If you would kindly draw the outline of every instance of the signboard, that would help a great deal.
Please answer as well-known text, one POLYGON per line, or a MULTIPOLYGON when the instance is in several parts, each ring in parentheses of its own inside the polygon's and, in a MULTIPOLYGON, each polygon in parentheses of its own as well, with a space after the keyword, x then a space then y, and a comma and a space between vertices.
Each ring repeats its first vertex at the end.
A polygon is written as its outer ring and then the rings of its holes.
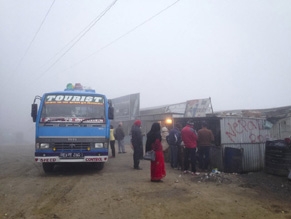
POLYGON ((198 99, 190 100, 186 102, 168 105, 164 106, 156 107, 149 108, 141 110, 140 116, 152 115, 155 115, 169 113, 179 115, 186 117, 205 117, 207 113, 212 113, 212 110, 211 99, 209 98, 205 99, 198 99))
POLYGON ((140 105, 140 94, 138 93, 136 94, 132 94, 124 96, 118 98, 112 99, 112 102, 114 109, 115 120, 120 121, 125 121, 132 120, 136 119, 139 115, 140 105))
POLYGON ((104 98, 99 96, 87 95, 47 95, 45 100, 45 104, 59 104, 57 103, 66 104, 104 104, 104 98))
POLYGON ((186 102, 185 115, 185 117, 205 117, 207 113, 212 113, 212 110, 211 99, 209 98, 205 99, 200 99, 190 100, 186 102))
POLYGON ((170 105, 168 105, 165 109, 165 113, 172 113, 183 114, 185 112, 185 108, 186 104, 185 102, 176 104, 170 105))

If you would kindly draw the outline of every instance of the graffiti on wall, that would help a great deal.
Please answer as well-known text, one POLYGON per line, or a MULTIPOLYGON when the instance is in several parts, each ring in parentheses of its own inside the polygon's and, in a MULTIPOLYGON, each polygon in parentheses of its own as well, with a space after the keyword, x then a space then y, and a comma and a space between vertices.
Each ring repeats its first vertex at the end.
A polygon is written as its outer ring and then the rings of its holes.
POLYGON ((269 133, 263 128, 263 120, 238 119, 232 119, 228 121, 227 122, 225 126, 225 134, 230 142, 235 143, 254 143, 265 142, 268 137, 269 137, 269 133))

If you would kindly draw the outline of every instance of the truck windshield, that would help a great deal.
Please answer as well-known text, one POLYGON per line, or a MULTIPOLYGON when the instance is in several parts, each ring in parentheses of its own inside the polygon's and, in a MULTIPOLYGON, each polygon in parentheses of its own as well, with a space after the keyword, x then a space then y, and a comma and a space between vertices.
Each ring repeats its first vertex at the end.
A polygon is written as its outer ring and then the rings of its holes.
POLYGON ((41 122, 46 122, 47 120, 56 121, 60 121, 57 119, 58 117, 65 118, 61 120, 64 121, 71 121, 73 118, 73 121, 79 121, 83 120, 90 121, 90 119, 86 120, 88 118, 93 118, 96 120, 100 119, 104 121, 105 119, 105 107, 103 102, 101 101, 97 102, 89 101, 65 101, 63 100, 59 101, 53 100, 55 101, 50 101, 52 98, 47 97, 48 100, 44 102, 41 115, 41 122))

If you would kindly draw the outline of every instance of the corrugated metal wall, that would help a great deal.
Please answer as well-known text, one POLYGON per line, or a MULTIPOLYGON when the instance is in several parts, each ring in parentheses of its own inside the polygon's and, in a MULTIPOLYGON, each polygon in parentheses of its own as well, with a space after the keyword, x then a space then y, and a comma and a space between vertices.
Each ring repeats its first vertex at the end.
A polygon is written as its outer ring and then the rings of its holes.
POLYGON ((264 128, 265 119, 240 118, 236 118, 232 117, 230 118, 224 118, 222 119, 220 124, 221 128, 221 144, 226 144, 249 143, 262 143, 266 141, 266 139, 270 137, 270 133, 269 130, 265 129, 264 128))
POLYGON ((258 144, 234 144, 222 145, 222 150, 224 151, 226 147, 241 149, 243 150, 242 163, 242 171, 244 172, 248 172, 259 171, 264 169, 265 151, 265 143, 262 143, 258 144))
POLYGON ((273 126, 271 129, 271 138, 276 139, 282 139, 287 138, 291 136, 291 117, 287 117, 280 120, 275 124, 273 126))
POLYGON ((265 145, 266 139, 270 138, 270 131, 264 128, 265 119, 247 118, 236 118, 232 117, 230 118, 223 118, 221 121, 221 142, 222 150, 224 151, 226 147, 241 149, 243 150, 242 161, 242 172, 260 171, 264 168, 265 150, 265 145))

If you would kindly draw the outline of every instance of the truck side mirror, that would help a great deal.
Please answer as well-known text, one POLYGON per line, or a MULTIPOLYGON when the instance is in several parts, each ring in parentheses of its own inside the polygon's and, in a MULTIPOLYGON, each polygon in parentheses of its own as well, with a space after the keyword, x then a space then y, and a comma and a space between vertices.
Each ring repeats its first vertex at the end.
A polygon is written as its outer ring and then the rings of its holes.
POLYGON ((108 101, 109 108, 108 106, 108 119, 113 120, 114 118, 114 107, 112 105, 112 101, 110 98, 108 101))
POLYGON ((114 118, 114 108, 111 106, 109 106, 108 111, 108 118, 111 120, 115 119, 114 118))
POLYGON ((31 107, 31 116, 33 120, 33 122, 36 122, 37 111, 38 105, 34 103, 33 103, 31 107))

